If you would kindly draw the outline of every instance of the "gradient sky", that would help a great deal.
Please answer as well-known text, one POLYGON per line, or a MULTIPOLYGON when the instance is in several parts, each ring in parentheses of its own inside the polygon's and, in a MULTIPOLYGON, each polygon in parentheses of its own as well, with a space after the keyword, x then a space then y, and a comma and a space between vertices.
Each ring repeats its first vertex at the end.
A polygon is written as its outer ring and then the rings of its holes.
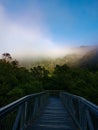
POLYGON ((69 47, 85 45, 93 45, 98 43, 98 35, 97 37, 98 31, 98 0, 0 0, 0 51, 1 55, 4 52, 8 52, 15 56, 19 57, 20 56, 44 56, 42 55, 48 56, 52 55, 53 56, 65 55, 67 53, 71 51, 69 47))

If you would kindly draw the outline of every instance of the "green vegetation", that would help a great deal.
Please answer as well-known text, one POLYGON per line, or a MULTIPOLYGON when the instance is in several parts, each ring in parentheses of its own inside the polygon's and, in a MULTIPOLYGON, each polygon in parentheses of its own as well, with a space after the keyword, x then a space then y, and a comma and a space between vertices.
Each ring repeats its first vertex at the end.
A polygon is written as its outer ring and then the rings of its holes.
POLYGON ((33 68, 29 70, 23 67, 20 67, 18 61, 14 60, 14 62, 8 53, 7 52, 7 55, 3 55, 3 59, 0 60, 0 107, 1 107, 19 98, 28 94, 29 94, 42 91, 45 90, 60 90, 60 89, 74 94, 82 96, 96 104, 98 104, 98 72, 97 68, 96 71, 90 70, 87 68, 71 68, 69 67, 65 64, 61 66, 60 65, 56 65, 56 66, 52 72, 50 72, 43 67, 39 66, 33 67, 33 68))

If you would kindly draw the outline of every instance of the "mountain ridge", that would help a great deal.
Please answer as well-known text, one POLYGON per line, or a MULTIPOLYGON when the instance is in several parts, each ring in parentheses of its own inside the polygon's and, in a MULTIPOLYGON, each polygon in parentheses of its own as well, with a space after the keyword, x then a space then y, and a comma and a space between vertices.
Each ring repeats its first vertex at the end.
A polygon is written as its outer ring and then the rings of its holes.
POLYGON ((74 66, 78 66, 82 67, 90 64, 93 65, 93 64, 97 63, 98 64, 97 60, 98 56, 98 46, 79 46, 81 47, 73 48, 73 53, 69 54, 67 54, 67 55, 63 57, 59 57, 55 59, 49 58, 49 57, 46 59, 41 59, 39 58, 38 60, 30 59, 21 61, 21 66, 25 66, 27 68, 31 68, 35 66, 42 66, 48 69, 51 68, 49 69, 53 69, 57 64, 60 65, 66 64, 71 67, 74 66), (92 61, 92 64, 91 63, 92 61))

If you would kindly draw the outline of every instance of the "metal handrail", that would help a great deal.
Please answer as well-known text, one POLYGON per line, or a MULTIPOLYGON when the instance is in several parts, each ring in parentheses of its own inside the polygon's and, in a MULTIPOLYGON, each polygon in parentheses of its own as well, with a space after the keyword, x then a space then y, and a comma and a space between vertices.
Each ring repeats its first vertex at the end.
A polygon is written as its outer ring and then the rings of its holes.
MULTIPOLYGON (((33 121, 35 119, 39 116, 41 110, 45 104, 47 100, 49 93, 53 92, 51 91, 46 91, 38 93, 29 95, 28 95, 19 99, 18 100, 13 102, 8 105, 1 108, 0 111, 0 130, 26 130, 27 128, 33 121)), ((60 96, 66 108, 72 117, 79 129, 80 130, 98 130, 98 106, 79 96, 74 95, 64 92, 60 91, 56 91, 54 90, 55 94, 56 92, 60 92, 60 96)))
POLYGON ((98 130, 98 106, 94 104, 82 97, 71 94, 65 92, 61 92, 60 95, 61 98, 65 106, 69 113, 72 117, 76 124, 80 130, 98 130))
POLYGON ((38 116, 42 108, 45 104, 47 100, 48 96, 48 91, 46 91, 38 93, 25 96, 5 106, 0 109, 0 130, 25 130, 27 126, 30 122, 38 116))

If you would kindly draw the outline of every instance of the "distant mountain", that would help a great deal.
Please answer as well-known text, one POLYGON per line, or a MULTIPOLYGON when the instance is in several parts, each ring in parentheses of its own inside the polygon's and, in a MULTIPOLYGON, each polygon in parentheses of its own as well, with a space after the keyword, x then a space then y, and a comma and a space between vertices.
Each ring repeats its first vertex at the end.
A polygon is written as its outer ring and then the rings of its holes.
POLYGON ((21 66, 23 66, 27 68, 32 68, 36 66, 42 66, 46 68, 46 69, 53 70, 56 65, 60 65, 67 64, 69 66, 73 66, 77 64, 79 60, 84 56, 80 54, 76 54, 74 53, 72 54, 66 55, 65 57, 61 57, 54 59, 49 58, 40 60, 36 60, 36 61, 31 59, 30 61, 30 59, 28 60, 21 61, 21 66))
POLYGON ((71 49, 73 50, 72 53, 67 55, 63 57, 61 57, 54 59, 50 58, 44 59, 35 59, 37 60, 30 59, 21 61, 21 65, 26 67, 28 68, 32 68, 32 67, 40 65, 41 66, 45 67, 46 69, 53 70, 53 69, 57 64, 60 65, 67 64, 69 66, 79 66, 83 67, 84 66, 93 65, 98 63, 98 47, 96 46, 81 46, 79 47, 71 49))
POLYGON ((92 49, 94 50, 90 51, 80 59, 79 64, 79 66, 84 67, 98 67, 98 47, 95 48, 97 49, 92 49))

